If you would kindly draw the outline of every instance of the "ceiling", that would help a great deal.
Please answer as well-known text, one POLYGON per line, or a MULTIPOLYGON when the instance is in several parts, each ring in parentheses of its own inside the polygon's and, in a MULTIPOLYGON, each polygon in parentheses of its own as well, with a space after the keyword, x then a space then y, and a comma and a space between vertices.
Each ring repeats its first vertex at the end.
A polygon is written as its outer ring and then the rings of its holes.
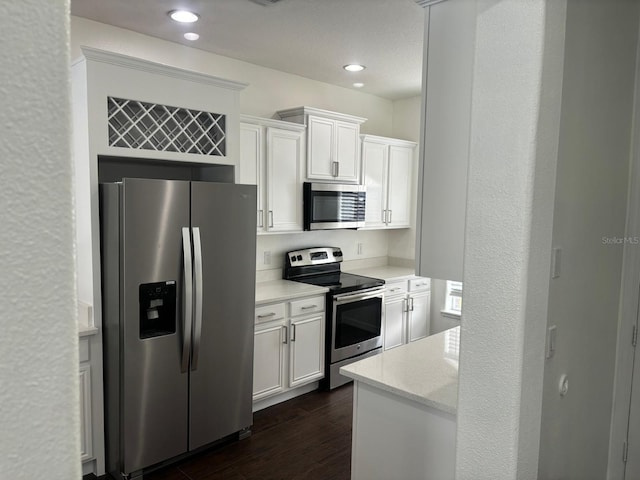
POLYGON ((421 94, 422 46, 424 23, 423 9, 413 0, 280 0, 268 6, 263 6, 251 0, 71 0, 71 14, 263 66, 351 89, 354 82, 361 82, 365 84, 361 91, 394 100, 421 94), (177 24, 166 15, 169 11, 182 8, 192 10, 201 16, 196 24, 177 24), (346 72, 341 66, 351 63, 361 63, 367 67, 363 72, 355 73, 346 72), (190 31, 198 33, 201 38, 193 43, 186 40, 181 35, 190 31))

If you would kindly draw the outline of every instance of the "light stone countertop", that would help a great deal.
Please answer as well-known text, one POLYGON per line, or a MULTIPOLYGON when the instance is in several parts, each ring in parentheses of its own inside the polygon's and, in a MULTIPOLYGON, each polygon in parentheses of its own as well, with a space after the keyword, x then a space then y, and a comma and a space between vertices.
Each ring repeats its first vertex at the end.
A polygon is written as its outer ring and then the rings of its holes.
POLYGON ((353 363, 340 368, 340 373, 357 381, 450 414, 455 415, 457 410, 459 326, 431 336, 384 352, 379 354, 353 363))
POLYGON ((354 274, 377 278, 387 281, 391 281, 411 278, 415 276, 415 272, 414 268, 401 267, 397 266, 375 266, 377 267, 372 267, 356 269, 343 268, 343 271, 354 274))
POLYGON ((256 305, 274 302, 282 301, 298 297, 303 297, 313 295, 324 295, 328 290, 327 288, 298 282, 280 279, 256 283, 256 305))

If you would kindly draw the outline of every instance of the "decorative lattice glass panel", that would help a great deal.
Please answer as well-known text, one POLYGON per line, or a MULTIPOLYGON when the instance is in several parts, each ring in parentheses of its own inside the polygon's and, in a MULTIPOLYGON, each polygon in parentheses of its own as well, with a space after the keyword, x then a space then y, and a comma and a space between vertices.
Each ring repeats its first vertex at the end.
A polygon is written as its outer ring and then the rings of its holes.
POLYGON ((204 155, 225 156, 225 115, 189 109, 161 105, 138 101, 108 97, 108 124, 109 146, 149 150, 186 153, 204 155))

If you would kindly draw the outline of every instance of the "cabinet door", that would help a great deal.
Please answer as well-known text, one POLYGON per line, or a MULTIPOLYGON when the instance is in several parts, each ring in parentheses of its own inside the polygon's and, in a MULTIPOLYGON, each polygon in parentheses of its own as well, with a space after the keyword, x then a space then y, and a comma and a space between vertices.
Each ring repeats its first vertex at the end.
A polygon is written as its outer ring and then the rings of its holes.
POLYGON ((304 145, 303 132, 292 131, 275 128, 267 128, 267 199, 267 231, 302 231, 302 199, 301 166, 304 145))
POLYGON ((402 296, 398 297, 386 298, 384 306, 384 350, 386 350, 404 344, 406 297, 402 296))
POLYGON ((366 187, 365 218, 365 227, 370 228, 385 228, 385 215, 387 196, 387 176, 386 172, 388 156, 388 148, 386 144, 367 141, 362 142, 362 155, 363 183, 366 187))
POLYGON ((278 323, 265 328, 256 330, 254 338, 254 354, 253 401, 284 391, 284 354, 287 338, 286 329, 284 323, 278 323))
POLYGON ((335 121, 313 116, 308 116, 308 141, 307 178, 311 180, 335 180, 334 174, 335 170, 333 163, 335 161, 334 156, 334 135, 335 121))
POLYGON ((324 329, 325 319, 324 315, 318 315, 291 321, 290 332, 290 387, 296 387, 310 382, 323 377, 324 373, 324 329))
POLYGON ((359 179, 359 125, 351 123, 341 122, 337 121, 335 125, 335 151, 334 160, 338 162, 337 170, 335 179, 340 181, 357 183, 359 179))
POLYGON ((389 166, 388 170, 389 174, 388 187, 388 227, 398 228, 410 226, 412 207, 411 203, 413 186, 413 168, 414 148, 395 146, 391 145, 389 149, 389 166))
POLYGON ((257 218, 257 227, 258 231, 263 231, 265 226, 264 197, 264 161, 263 154, 264 148, 263 129, 259 125, 247 124, 240 124, 240 157, 238 166, 236 170, 236 183, 245 184, 257 185, 257 204, 256 208, 257 218))
POLYGON ((411 342, 425 337, 429 335, 430 331, 430 291, 424 291, 426 292, 412 293, 409 299, 411 311, 409 312, 408 331, 408 341, 411 342))
POLYGON ((91 407, 91 371, 89 363, 80 366, 79 370, 80 402, 80 423, 81 461, 89 460, 93 457, 92 444, 92 431, 91 424, 92 420, 91 407))

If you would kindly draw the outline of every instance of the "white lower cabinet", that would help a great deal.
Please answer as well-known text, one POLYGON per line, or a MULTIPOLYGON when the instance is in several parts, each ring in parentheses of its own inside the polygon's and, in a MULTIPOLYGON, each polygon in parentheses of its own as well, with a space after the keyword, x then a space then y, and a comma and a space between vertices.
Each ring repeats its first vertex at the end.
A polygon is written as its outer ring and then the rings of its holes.
POLYGON ((324 315, 315 315, 290 321, 290 350, 289 387, 296 387, 318 379, 323 377, 324 373, 324 326, 325 320, 324 315))
POLYGON ((254 341, 254 360, 253 397, 254 401, 283 391, 285 387, 284 376, 284 358, 287 335, 285 323, 283 321, 270 323, 266 326, 256 327, 254 341))
POLYGON ((275 395, 286 392, 320 379, 324 376, 325 303, 324 296, 315 296, 256 307, 256 321, 254 341, 254 357, 253 402, 275 395))
POLYGON ((383 331, 384 351, 428 336, 430 332, 430 305, 431 301, 430 280, 426 278, 418 277, 407 280, 403 280, 387 283, 385 293, 383 331))

